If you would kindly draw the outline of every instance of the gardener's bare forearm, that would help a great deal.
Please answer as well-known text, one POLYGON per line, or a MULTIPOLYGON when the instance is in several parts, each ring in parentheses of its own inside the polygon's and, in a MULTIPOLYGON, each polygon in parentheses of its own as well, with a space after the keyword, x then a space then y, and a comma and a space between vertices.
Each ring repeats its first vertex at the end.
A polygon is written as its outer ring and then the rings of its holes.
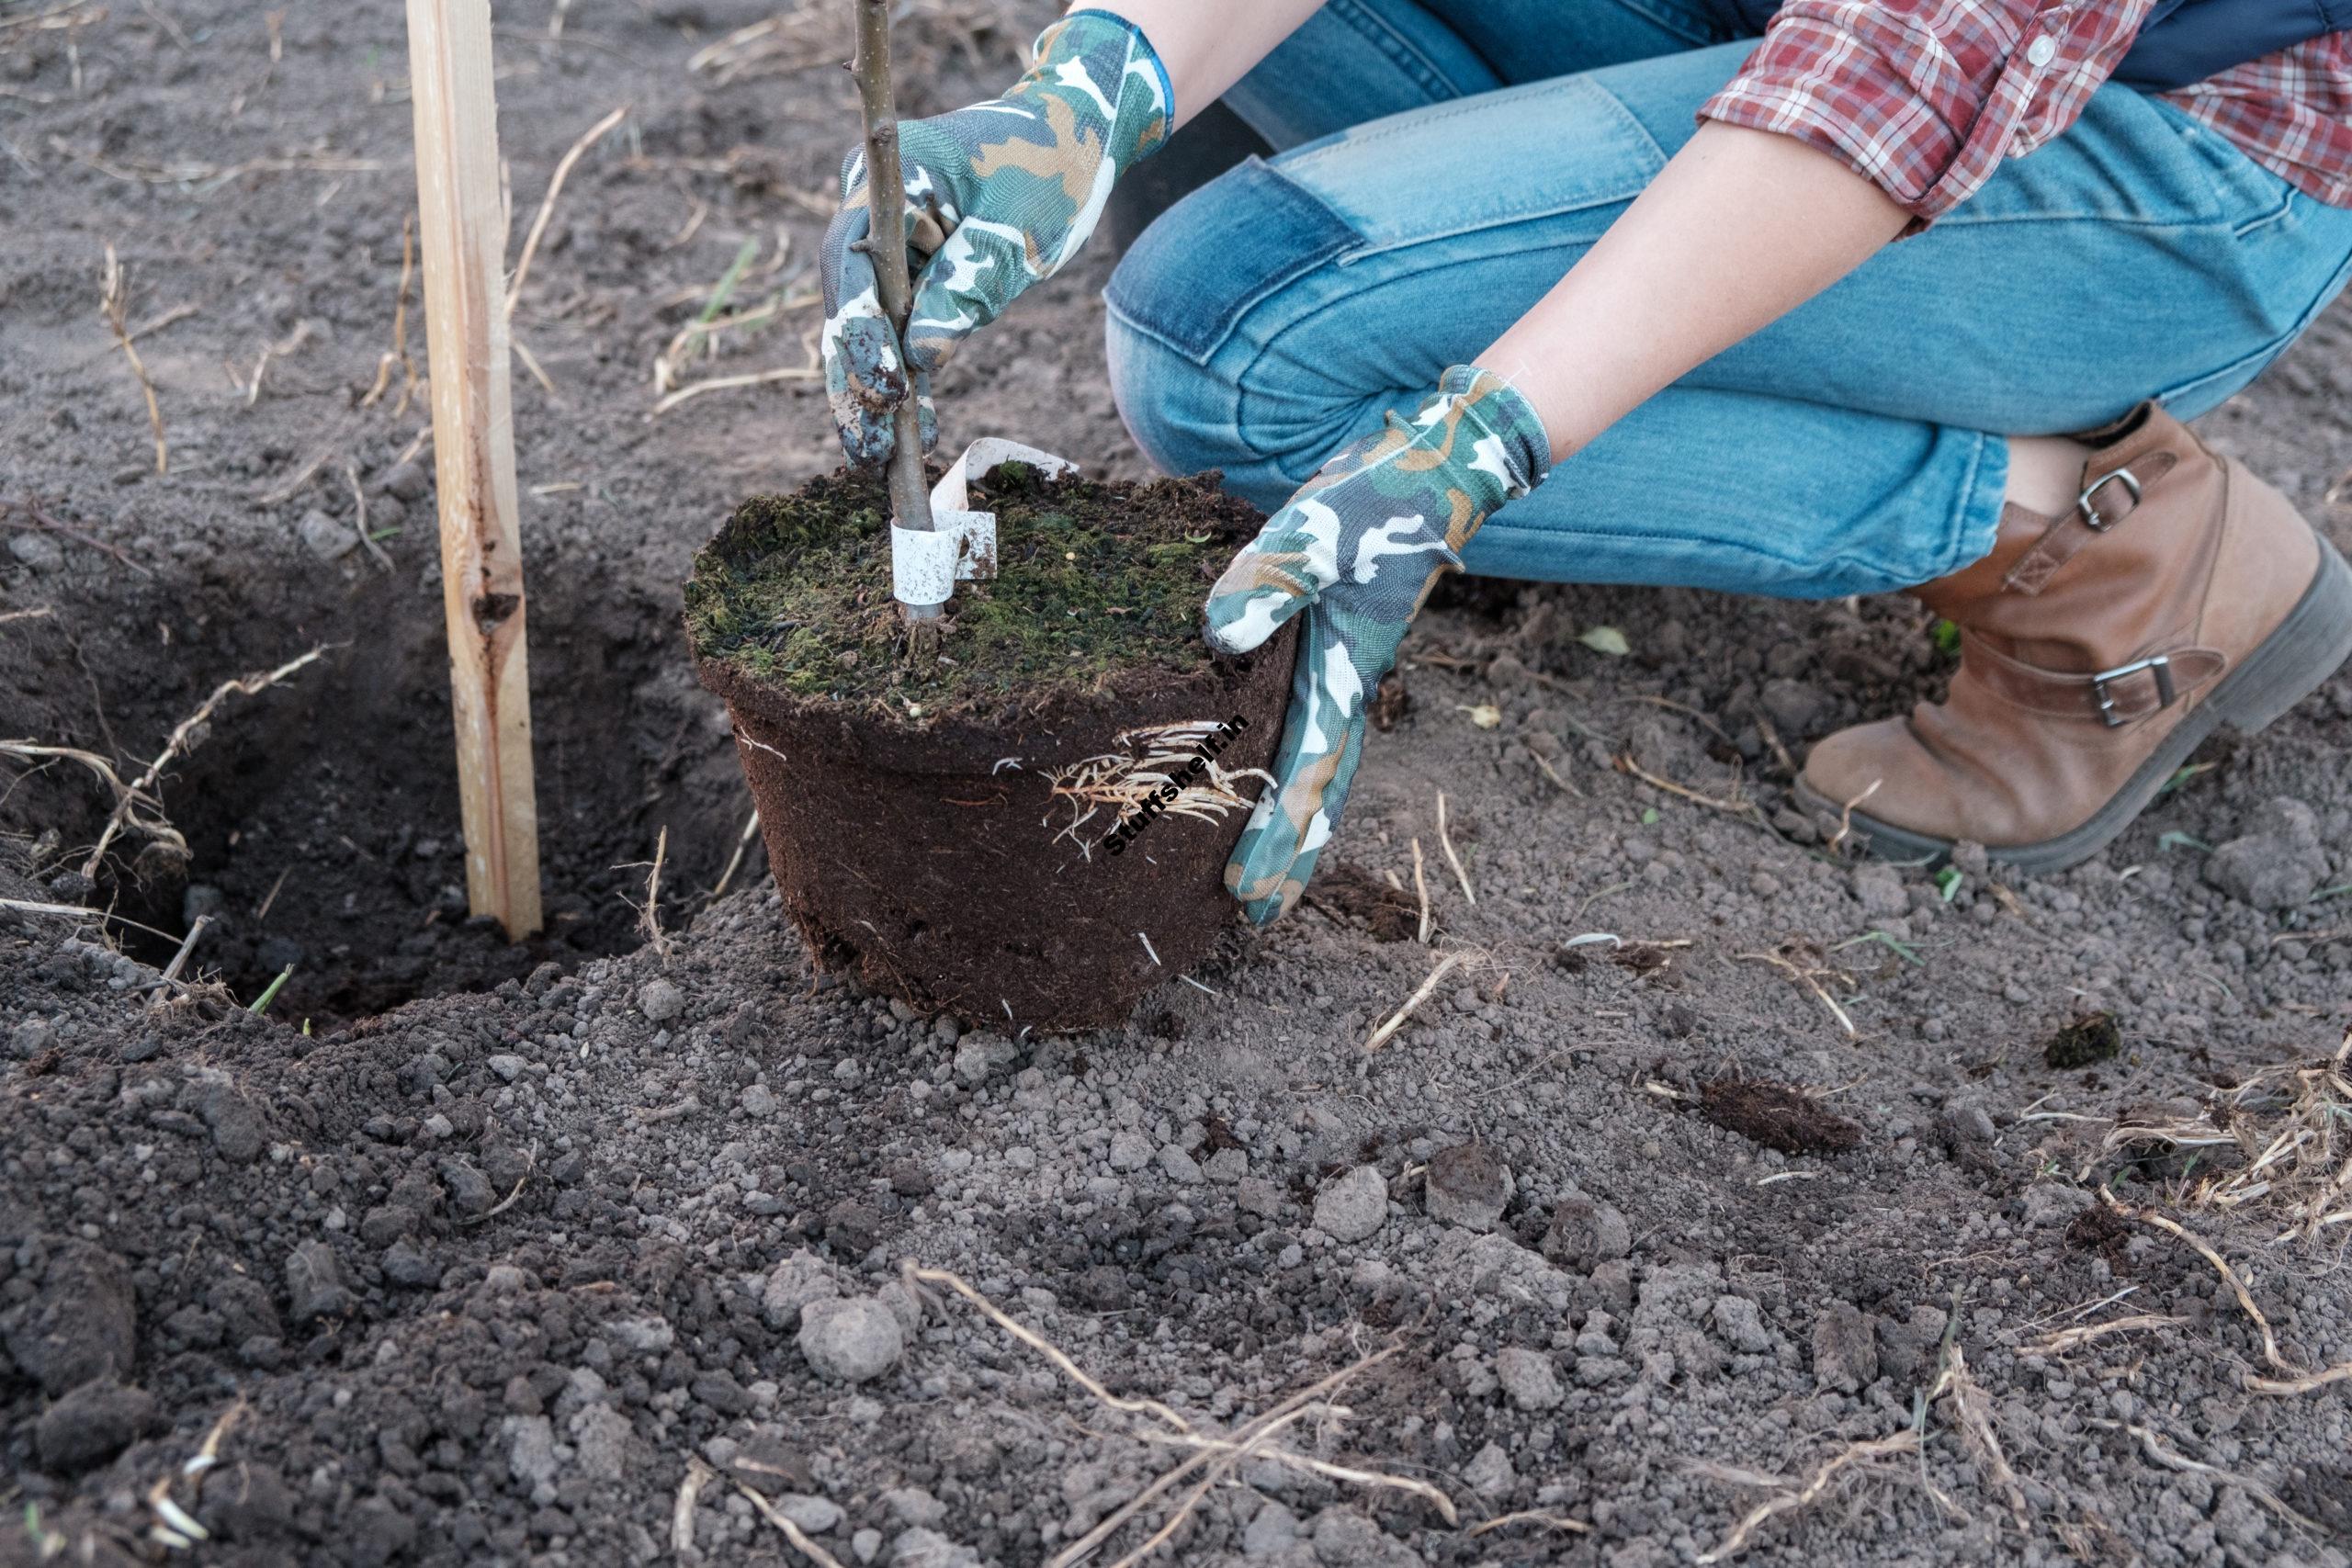
POLYGON ((1556 460, 1578 450, 1635 406, 1693 367, 1813 297, 1899 234, 1909 216, 1877 186, 1834 158, 1792 138, 1712 122, 1704 125, 1561 282, 1476 361, 1519 389, 1532 402, 1550 436, 1556 460))
POLYGON ((1088 6, 1124 17, 1142 30, 1169 73, 1173 92, 1176 121, 1180 127, 1218 98, 1317 9, 1322 0, 1108 0, 1088 6))

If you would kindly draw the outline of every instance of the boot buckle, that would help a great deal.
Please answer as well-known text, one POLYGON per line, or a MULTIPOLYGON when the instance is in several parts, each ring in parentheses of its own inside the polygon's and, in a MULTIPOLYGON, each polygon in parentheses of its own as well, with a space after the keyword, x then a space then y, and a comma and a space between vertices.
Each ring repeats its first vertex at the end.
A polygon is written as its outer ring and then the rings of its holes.
POLYGON ((2170 706, 2177 697, 2169 655, 2158 654, 2093 674, 2091 682, 2097 712, 2102 723, 2109 728, 2121 728, 2131 720, 2120 713, 2115 694, 2109 689, 2110 683, 2144 671, 2154 675, 2158 695, 2157 709, 2170 706))
POLYGON ((2129 468, 2120 468, 2100 477, 2082 491, 2078 496, 2077 508, 2086 525, 2096 532, 2107 532, 2119 519, 2109 519, 2101 515, 2095 503, 2095 499, 2105 486, 2112 482, 2120 482, 2129 492, 2132 503, 2136 508, 2143 495, 2142 483, 2129 468))

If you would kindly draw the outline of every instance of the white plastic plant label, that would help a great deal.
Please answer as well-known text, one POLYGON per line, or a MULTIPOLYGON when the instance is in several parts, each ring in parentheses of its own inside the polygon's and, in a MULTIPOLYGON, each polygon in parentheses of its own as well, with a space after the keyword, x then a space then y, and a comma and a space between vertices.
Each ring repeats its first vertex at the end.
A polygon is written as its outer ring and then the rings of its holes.
POLYGON ((952 596, 964 536, 943 527, 928 530, 910 530, 894 524, 891 532, 893 597, 905 604, 927 606, 943 604, 952 596))
POLYGON ((969 508, 969 485, 1006 462, 1028 463, 1047 478, 1078 472, 1078 465, 1057 456, 1006 438, 987 437, 975 441, 959 456, 932 492, 934 531, 925 532, 892 526, 893 596, 901 603, 926 606, 944 603, 951 597, 954 581, 993 579, 997 562, 996 520, 993 513, 969 508))

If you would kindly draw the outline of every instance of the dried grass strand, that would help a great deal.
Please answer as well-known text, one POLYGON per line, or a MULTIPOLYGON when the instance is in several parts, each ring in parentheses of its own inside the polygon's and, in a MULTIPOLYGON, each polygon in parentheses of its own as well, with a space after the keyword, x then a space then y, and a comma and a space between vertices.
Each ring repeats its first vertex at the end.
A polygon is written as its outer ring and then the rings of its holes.
POLYGON ((1470 953, 1458 950, 1443 954, 1429 976, 1395 1012, 1374 1031, 1365 1043, 1364 1052, 1367 1055, 1376 1053, 1392 1038, 1412 1014, 1425 1003, 1447 976, 1469 959, 1470 953))
POLYGON ((2188 1319, 2161 1314, 2142 1314, 2052 1332, 2041 1340, 2024 1348, 2025 1353, 2042 1356, 2059 1355, 2117 1334, 2157 1330, 2185 1325, 2188 1319))
POLYGON ((958 1294, 1000 1327, 1046 1358, 1069 1379, 1106 1406, 1127 1414, 1149 1416, 1182 1434, 1193 1431, 1193 1425, 1172 1408, 1157 1400, 1127 1398, 1114 1394, 1078 1365, 1066 1352, 1009 1315, 953 1271, 922 1267, 910 1258, 902 1264, 902 1273, 910 1282, 942 1286, 958 1294))
MULTIPOLYGON (((1920 1439, 1917 1431, 1908 1428, 1892 1435, 1850 1444, 1822 1464, 1802 1488, 1784 1491, 1750 1510, 1718 1546, 1694 1559, 1702 1565, 1722 1562, 1745 1549, 1758 1529, 1774 1518, 1812 1506, 1826 1494, 1846 1472, 1857 1466, 1917 1450, 1920 1439)), ((1718 1477, 1736 1477, 1744 1483, 1786 1485, 1781 1478, 1702 1466, 1718 1477)))
POLYGON ((106 243, 100 302, 103 315, 140 385, 149 418, 158 475, 168 475, 168 449, 164 425, 153 382, 135 345, 128 322, 128 286, 113 243, 106 243))
POLYGON ((728 864, 708 897, 712 902, 724 896, 743 862, 749 848, 758 832, 760 823, 759 813, 754 809, 741 830, 728 864))
POLYGON ((755 1510, 782 1534, 789 1543, 820 1568, 844 1568, 839 1560, 812 1540, 764 1496, 740 1480, 733 1483, 738 1492, 751 1502, 755 1510))
MULTIPOLYGON (((1450 1496, 1431 1483, 1407 1477, 1340 1464, 1282 1448, 1265 1450, 1257 1456, 1306 1473, 1369 1489, 1398 1491, 1419 1497, 1432 1506, 1451 1524, 1458 1513, 1450 1496)), ((1230 1451, 1238 1446, 1231 1439, 1200 1434, 1177 1434, 1145 1431, 1134 1435, 1152 1443, 1230 1451)))
POLYGON ((391 416, 397 420, 405 414, 419 381, 407 342, 408 304, 414 263, 414 213, 403 215, 401 267, 397 291, 392 346, 380 356, 375 382, 359 405, 364 408, 377 403, 388 389, 391 371, 396 364, 403 372, 402 392, 391 416))
POLYGON ((1463 890, 1466 903, 1475 908, 1476 901, 1475 891, 1463 863, 1451 840, 1447 818, 1447 797, 1442 790, 1437 796, 1437 827, 1441 847, 1463 890))
MULTIPOLYGON (((1157 1497, 1203 1466, 1216 1466, 1208 1479, 1212 1484, 1218 1474, 1237 1467, 1245 1454, 1234 1450, 1258 1451, 1256 1439, 1291 1420, 1357 1376, 1396 1354, 1400 1346, 1393 1342, 1283 1399, 1280 1404, 1225 1436, 1227 1460, 1221 1462, 1219 1450, 1205 1449, 1161 1476, 1051 1561, 1047 1568, 1071 1568, 1157 1497)), ((1440 1509, 1450 1525, 1458 1516, 1448 1499, 1440 1509)), ((1130 1563, 1137 1559, 1132 1552, 1125 1562, 1130 1563)), ((1166 1530, 1154 1540, 1165 1539, 1166 1530)))
POLYGON ((1731 955, 1735 961, 1768 963, 1781 968, 1807 987, 1823 1004, 1849 1038, 1859 1038, 1859 1032, 1851 1017, 1817 978, 1817 971, 1800 966, 1783 955, 1761 953, 1740 953, 1731 955))
POLYGON ((552 217, 556 203, 572 169, 588 150, 622 121, 631 107, 626 103, 609 112, 571 146, 558 164, 523 245, 505 297, 504 309, 510 319, 514 311, 542 238, 552 217))
POLYGON ((1109 1568, 1134 1568, 1172 1538, 1193 1515, 1208 1492, 1275 1438, 1283 1429, 1306 1416, 1309 1409, 1302 1407, 1260 1424, 1245 1440, 1212 1450, 1200 1477, 1180 1499, 1156 1530, 1142 1542, 1114 1561, 1109 1568))
POLYGON ((2103 1183, 2098 1190, 2101 1200, 2119 1214, 2151 1224, 2184 1241, 2205 1258, 2229 1286, 2240 1306, 2260 1333, 2265 1357, 2272 1367, 2298 1379, 2307 1374, 2307 1370, 2288 1360, 2279 1349, 2272 1326, 2238 1274, 2215 1248, 2175 1221, 2155 1211, 2123 1203, 2103 1183))
MULTIPOLYGON (((330 645, 321 645, 273 670, 221 682, 193 713, 172 730, 161 753, 138 778, 123 787, 98 840, 80 870, 85 877, 94 878, 113 839, 132 821, 139 800, 154 800, 153 791, 164 768, 192 746, 195 735, 211 717, 220 705, 233 695, 253 695, 277 684, 294 673, 322 658, 330 645)), ((185 850, 185 840, 166 823, 160 823, 168 837, 185 850)), ((153 824, 140 824, 154 837, 153 824)))
POLYGON ((395 569, 390 557, 372 536, 368 525, 368 502, 355 465, 346 459, 342 468, 355 504, 355 529, 359 544, 387 575, 392 574, 395 569))
POLYGON ((1590 1533, 1593 1527, 1584 1521, 1539 1510, 1521 1510, 1492 1518, 1472 1528, 1467 1533, 1474 1538, 1504 1529, 1524 1524, 1532 1524, 1561 1532, 1579 1534, 1590 1533))
POLYGON ((1928 1396, 1930 1401, 1941 1395, 1948 1401, 1966 1444, 1979 1466, 2000 1490, 2020 1531, 2030 1531, 2031 1514, 2021 1483, 2001 1444, 1991 1419, 1989 1397, 1969 1372, 1962 1348, 1955 1339, 1948 1344, 1942 1366, 1928 1396))
POLYGON ((681 387, 659 400, 650 412, 657 417, 693 399, 713 392, 779 382, 815 380, 822 376, 821 368, 814 366, 779 367, 764 371, 709 378, 681 387))
POLYGON ((2294 1527, 2315 1535, 2325 1534, 2319 1525, 2287 1505, 2271 1488, 2258 1481, 2188 1457, 2166 1447, 2157 1434, 2146 1426, 2100 1417, 2088 1417, 2087 1424, 2098 1428, 2123 1431, 2135 1438, 2150 1459, 2165 1468, 2183 1472, 2201 1474, 2240 1489, 2294 1527))
POLYGON ((672 1515, 671 1543, 673 1552, 682 1558, 693 1551, 695 1545, 694 1517, 700 1493, 717 1472, 698 1457, 690 1459, 686 1473, 682 1479, 673 1502, 672 1515))
POLYGON ((1630 750, 1618 755, 1614 760, 1616 769, 1644 783, 1697 805, 1739 818, 1768 833, 1773 832, 1769 822, 1756 803, 1735 795, 1728 799, 1712 796, 1646 770, 1638 761, 1630 750))
POLYGON ((1420 945, 1428 946, 1432 930, 1432 914, 1426 879, 1424 857, 1419 839, 1415 836, 1411 841, 1414 869, 1414 885, 1419 908, 1417 941, 1420 945))

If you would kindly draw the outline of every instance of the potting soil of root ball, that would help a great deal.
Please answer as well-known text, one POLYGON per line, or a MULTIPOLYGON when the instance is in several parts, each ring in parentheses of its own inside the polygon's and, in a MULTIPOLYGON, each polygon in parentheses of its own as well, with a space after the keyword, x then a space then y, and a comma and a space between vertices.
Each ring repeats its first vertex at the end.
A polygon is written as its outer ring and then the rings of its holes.
POLYGON ((1214 475, 1136 484, 1069 476, 1047 480, 1027 465, 1004 464, 971 488, 972 506, 996 513, 999 565, 995 579, 957 583, 944 658, 930 671, 914 671, 897 654, 903 633, 891 591, 889 506, 881 477, 843 470, 795 492, 748 501, 698 560, 685 592, 688 626, 696 656, 723 661, 792 694, 870 705, 903 717, 993 705, 1008 695, 1099 688, 1124 670, 1179 674, 1206 667, 1211 655, 1199 636, 1201 607, 1218 573, 1263 521, 1254 509, 1216 491, 1214 475))

